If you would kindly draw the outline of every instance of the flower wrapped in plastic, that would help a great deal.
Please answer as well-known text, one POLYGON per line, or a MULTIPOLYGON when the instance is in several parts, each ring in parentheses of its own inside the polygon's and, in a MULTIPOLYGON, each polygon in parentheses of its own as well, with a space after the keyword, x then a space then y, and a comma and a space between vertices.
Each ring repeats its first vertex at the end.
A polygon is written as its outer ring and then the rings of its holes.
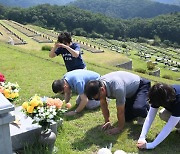
POLYGON ((37 123, 42 126, 43 129, 45 130, 49 128, 51 123, 56 122, 60 120, 62 120, 63 113, 64 114, 67 110, 62 108, 63 104, 63 100, 62 102, 59 98, 54 98, 56 99, 45 97, 41 98, 40 96, 36 95, 35 95, 28 101, 23 103, 22 106, 22 110, 25 114, 33 119, 33 123, 37 123))
POLYGON ((11 100, 11 102, 16 100, 19 96, 19 92, 20 88, 18 84, 17 83, 5 82, 0 82, 0 91, 10 102, 11 100))

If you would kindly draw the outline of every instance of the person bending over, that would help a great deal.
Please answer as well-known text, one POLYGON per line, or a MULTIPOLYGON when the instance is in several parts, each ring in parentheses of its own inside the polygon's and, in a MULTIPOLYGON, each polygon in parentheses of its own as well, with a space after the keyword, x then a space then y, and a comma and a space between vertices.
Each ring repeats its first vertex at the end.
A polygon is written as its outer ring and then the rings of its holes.
POLYGON ((169 85, 162 83, 155 83, 157 84, 153 85, 149 92, 149 103, 151 104, 150 109, 145 121, 142 129, 141 134, 137 143, 137 147, 141 149, 153 149, 163 141, 170 133, 173 129, 174 127, 179 128, 180 128, 180 85, 169 85), (161 119, 167 122, 159 134, 155 139, 153 142, 147 143, 146 140, 146 135, 148 132, 152 123, 154 120, 157 113, 159 107, 163 107, 163 109, 161 109, 159 115, 161 119))
POLYGON ((98 101, 92 100, 88 100, 87 96, 84 93, 84 87, 86 83, 90 80, 95 80, 99 78, 101 76, 97 73, 92 71, 80 69, 72 71, 66 73, 63 77, 63 78, 59 80, 55 80, 52 84, 52 89, 54 93, 57 93, 64 94, 65 102, 68 103, 69 103, 71 96, 72 91, 78 94, 78 96, 76 100, 76 103, 78 106, 75 111, 70 111, 65 115, 72 116, 82 111, 85 107, 89 109, 93 109, 98 107, 99 105, 100 107, 100 102, 98 101))
POLYGON ((115 134, 120 133, 124 126, 125 120, 130 121, 137 117, 140 117, 145 118, 147 115, 147 111, 148 113, 149 106, 147 102, 147 97, 148 91, 150 87, 150 81, 139 77, 138 75, 133 74, 129 72, 122 71, 118 71, 116 72, 112 72, 101 77, 100 80, 89 81, 85 86, 85 94, 87 95, 88 99, 91 99, 100 100, 100 104, 105 121, 101 129, 105 130, 109 134, 115 134), (117 116, 118 122, 118 126, 114 128, 112 128, 109 117, 110 117, 110 115, 107 102, 106 97, 112 99, 116 99, 117 116))

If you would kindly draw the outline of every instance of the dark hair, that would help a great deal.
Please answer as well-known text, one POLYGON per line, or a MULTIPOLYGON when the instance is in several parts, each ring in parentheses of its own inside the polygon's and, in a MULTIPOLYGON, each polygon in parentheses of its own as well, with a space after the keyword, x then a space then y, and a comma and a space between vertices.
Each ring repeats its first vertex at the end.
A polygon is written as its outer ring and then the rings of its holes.
POLYGON ((62 80, 55 80, 52 84, 52 89, 54 93, 56 93, 64 91, 64 79, 60 79, 62 80))
POLYGON ((101 81, 97 80, 92 80, 88 81, 85 85, 84 92, 86 96, 87 96, 89 100, 92 100, 94 96, 98 94, 99 92, 101 86, 102 88, 102 84, 103 85, 101 81))
POLYGON ((68 43, 72 42, 72 39, 70 33, 66 32, 61 32, 58 37, 58 42, 63 43, 68 43))
POLYGON ((164 106, 162 107, 169 105, 169 103, 173 102, 176 98, 176 94, 174 89, 173 87, 163 83, 158 83, 154 84, 150 89, 149 94, 149 103, 155 106, 159 107, 160 106, 164 106))

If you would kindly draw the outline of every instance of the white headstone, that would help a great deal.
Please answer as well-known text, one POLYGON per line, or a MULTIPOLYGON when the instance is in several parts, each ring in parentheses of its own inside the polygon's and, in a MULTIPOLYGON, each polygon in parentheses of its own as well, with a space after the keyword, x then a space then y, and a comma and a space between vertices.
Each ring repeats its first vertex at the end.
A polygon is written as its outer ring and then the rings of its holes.
POLYGON ((0 93, 0 154, 12 154, 12 146, 10 134, 9 123, 13 121, 15 121, 13 120, 15 119, 13 115, 9 112, 14 110, 14 106, 6 99, 2 93, 0 93))

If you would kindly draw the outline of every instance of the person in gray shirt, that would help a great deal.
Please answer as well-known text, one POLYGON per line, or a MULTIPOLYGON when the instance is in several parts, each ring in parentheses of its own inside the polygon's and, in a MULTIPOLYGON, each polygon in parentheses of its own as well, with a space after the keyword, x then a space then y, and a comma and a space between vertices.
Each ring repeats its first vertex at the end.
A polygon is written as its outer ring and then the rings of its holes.
POLYGON ((149 109, 149 105, 147 101, 147 97, 151 84, 149 80, 144 79, 137 75, 129 72, 122 71, 118 71, 116 72, 112 72, 103 76, 98 80, 92 80, 86 83, 84 92, 88 98, 89 99, 100 100, 100 104, 105 121, 106 122, 102 125, 102 129, 105 130, 109 134, 115 134, 120 133, 124 126, 125 121, 130 121, 137 117, 140 117, 145 118, 149 109), (109 118, 110 117, 107 100, 106 98, 115 99, 116 99, 117 114, 118 122, 118 127, 112 128, 109 118))

